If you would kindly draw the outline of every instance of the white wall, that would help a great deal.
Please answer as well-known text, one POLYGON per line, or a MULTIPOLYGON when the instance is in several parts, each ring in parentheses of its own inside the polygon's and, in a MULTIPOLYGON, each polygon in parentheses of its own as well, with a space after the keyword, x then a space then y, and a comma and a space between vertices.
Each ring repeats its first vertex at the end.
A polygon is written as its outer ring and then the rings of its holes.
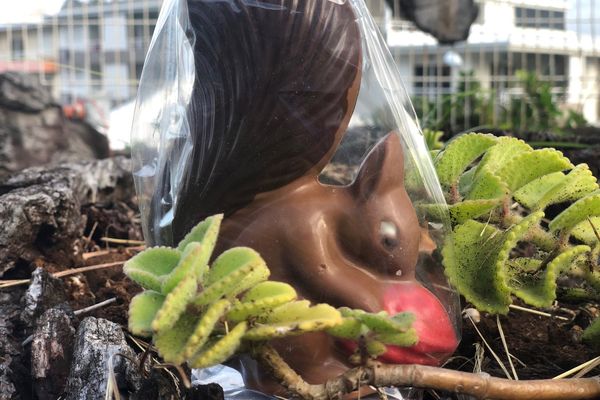
POLYGON ((597 114, 600 112, 600 58, 587 57, 585 63, 583 87, 582 93, 583 115, 589 121, 596 124, 600 124, 600 115, 597 114))
POLYGON ((86 29, 81 25, 75 25, 70 27, 62 25, 64 26, 60 26, 59 33, 59 45, 61 49, 68 49, 76 51, 83 51, 87 50, 87 43, 88 33, 86 29))
POLYGON ((127 18, 123 15, 119 15, 117 16, 112 16, 104 18, 104 26, 102 27, 103 33, 103 47, 104 51, 126 50, 128 46, 127 43, 127 18))
POLYGON ((120 100, 125 100, 131 97, 129 86, 125 84, 130 80, 128 66, 124 64, 107 64, 103 72, 103 87, 110 88, 110 93, 111 99, 120 100), (118 82, 122 85, 117 86, 118 82))
POLYGON ((566 10, 569 6, 569 0, 491 0, 494 2, 503 2, 514 5, 528 7, 528 6, 535 7, 551 8, 559 10, 566 10))

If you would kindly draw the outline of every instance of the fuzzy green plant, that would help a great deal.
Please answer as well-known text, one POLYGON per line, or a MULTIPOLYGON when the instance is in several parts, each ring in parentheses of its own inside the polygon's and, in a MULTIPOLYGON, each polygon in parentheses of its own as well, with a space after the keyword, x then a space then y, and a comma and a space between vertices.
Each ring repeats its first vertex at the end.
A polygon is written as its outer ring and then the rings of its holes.
POLYGON ((444 132, 442 131, 427 129, 423 129, 423 136, 425 140, 427 147, 432 155, 434 156, 443 148, 444 144, 442 139, 444 132))
MULTIPOLYGON (((449 142, 433 160, 449 206, 449 211, 453 229, 445 241, 442 252, 446 274, 453 285, 480 310, 503 314, 507 313, 514 296, 533 306, 548 308, 556 298, 557 278, 564 274, 582 277, 591 290, 600 291, 600 272, 598 262, 600 251, 600 192, 598 183, 586 164, 574 165, 558 151, 553 149, 535 150, 520 139, 483 134, 464 134, 449 142), (563 210, 556 215, 556 209, 563 210)), ((440 219, 442 214, 437 206, 420 205, 430 220, 440 219)))
POLYGON ((373 314, 358 310, 336 309, 326 304, 311 305, 309 301, 298 300, 296 290, 286 283, 267 280, 270 272, 264 260, 256 251, 245 247, 232 248, 222 253, 209 265, 218 236, 223 215, 217 215, 208 218, 195 227, 175 248, 162 247, 148 248, 125 263, 124 271, 129 277, 143 287, 144 291, 132 299, 129 312, 129 329, 133 334, 151 338, 159 353, 166 362, 178 365, 186 362, 191 368, 202 368, 223 362, 249 344, 260 344, 272 339, 318 331, 325 331, 334 336, 364 342, 367 353, 374 357, 382 353, 386 344, 409 346, 417 343, 416 331, 411 326, 414 317, 407 312, 392 316, 384 312, 373 314))

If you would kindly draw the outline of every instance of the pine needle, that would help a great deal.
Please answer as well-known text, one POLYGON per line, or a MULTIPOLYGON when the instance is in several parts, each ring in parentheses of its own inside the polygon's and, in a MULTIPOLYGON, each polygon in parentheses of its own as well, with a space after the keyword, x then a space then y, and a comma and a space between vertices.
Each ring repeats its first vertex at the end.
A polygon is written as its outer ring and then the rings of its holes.
POLYGON ((526 312, 537 315, 552 318, 561 319, 559 320, 569 321, 569 318, 561 316, 553 315, 549 313, 537 310, 519 306, 512 304, 509 307, 509 308, 520 311, 526 312))
POLYGON ((483 342, 486 347, 490 352, 505 374, 509 380, 513 380, 513 379, 503 363, 499 357, 493 350, 484 337, 474 322, 471 317, 468 317, 469 321, 470 321, 483 342))
POLYGON ((144 241, 136 240, 132 240, 113 238, 107 237, 103 237, 99 239, 106 243, 120 244, 127 245, 131 245, 138 246, 143 245, 146 243, 144 241))
POLYGON ((567 371, 551 379, 562 379, 567 377, 587 368, 588 366, 593 365, 596 363, 600 363, 600 356, 597 357, 567 371))
POLYGON ((515 380, 519 380, 518 376, 515 369, 514 365, 512 361, 512 357, 509 351, 507 343, 500 320, 498 315, 497 314, 496 319, 497 325, 504 348, 510 366, 515 380))

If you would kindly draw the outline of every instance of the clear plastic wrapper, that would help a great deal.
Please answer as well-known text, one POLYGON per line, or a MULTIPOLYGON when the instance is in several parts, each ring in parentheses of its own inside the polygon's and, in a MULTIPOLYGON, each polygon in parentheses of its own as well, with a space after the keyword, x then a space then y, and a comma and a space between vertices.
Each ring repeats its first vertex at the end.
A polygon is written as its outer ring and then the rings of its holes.
MULTIPOLYGON (((218 382, 223 390, 225 400, 276 400, 279 398, 246 388, 242 377, 238 371, 232 368, 223 365, 219 365, 199 370, 192 370, 192 385, 206 385, 211 383, 218 382)), ((401 390, 396 388, 386 388, 385 392, 389 400, 416 400, 422 398, 422 391, 410 388, 401 390)), ((379 399, 378 395, 374 394, 370 396, 362 397, 363 400, 374 400, 379 399)))
MULTIPOLYGON (((225 216, 217 247, 220 251, 235 246, 248 246, 260 252, 271 270, 271 279, 288 282, 305 299, 375 312, 384 310, 391 314, 407 311, 414 313, 418 343, 411 347, 388 346, 380 359, 386 362, 438 365, 451 355, 459 341, 458 295, 446 282, 437 250, 450 226, 445 222, 430 223, 419 211, 423 205, 445 208, 445 201, 407 93, 387 47, 362 0, 165 0, 142 74, 132 133, 134 173, 147 245, 174 245, 201 219, 222 212, 225 216)), ((348 357, 356 348, 356 343, 335 340, 323 333, 283 340, 275 345, 285 360, 311 383, 326 381, 348 368, 348 357)), ((246 356, 233 362, 250 387, 266 393, 277 393, 278 387, 246 356)))

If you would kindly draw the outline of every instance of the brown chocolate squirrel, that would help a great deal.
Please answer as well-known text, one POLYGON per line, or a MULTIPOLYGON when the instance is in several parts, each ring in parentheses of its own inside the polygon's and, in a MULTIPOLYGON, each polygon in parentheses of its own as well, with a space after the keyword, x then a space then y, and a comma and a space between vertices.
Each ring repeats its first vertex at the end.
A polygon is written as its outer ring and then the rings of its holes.
MULTIPOLYGON (((196 67, 196 77, 188 114, 192 145, 185 168, 175 177, 165 175, 153 204, 156 210, 174 202, 172 230, 164 229, 161 219, 153 229, 154 237, 163 242, 176 242, 199 221, 212 214, 225 213, 217 253, 229 247, 242 245, 254 248, 263 256, 272 272, 271 279, 290 282, 301 296, 312 301, 373 311, 385 310, 392 314, 402 311, 415 312, 419 344, 410 348, 389 347, 382 359, 389 362, 435 364, 453 351, 457 344, 455 332, 446 311, 437 298, 420 284, 415 277, 421 231, 415 211, 404 187, 403 155, 399 135, 391 133, 378 143, 365 160, 353 184, 341 187, 320 184, 318 176, 333 156, 347 128, 357 100, 362 70, 361 36, 357 18, 349 1, 314 0, 206 1, 188 0, 196 67), (172 181, 180 185, 175 192, 171 187, 172 181)), ((352 343, 336 343, 325 334, 311 334, 279 341, 276 346, 286 361, 311 383, 323 382, 345 370, 352 343)), ((278 389, 246 361, 241 368, 250 385, 273 393, 278 389)))
MULTIPOLYGON (((402 311, 410 311, 416 314, 415 328, 419 336, 419 344, 410 348, 389 347, 381 359, 393 363, 416 363, 434 365, 453 352, 458 342, 447 313, 437 298, 417 282, 415 275, 421 231, 415 211, 404 187, 402 148, 397 134, 391 133, 373 149, 364 162, 354 183, 345 187, 322 185, 315 176, 307 175, 279 189, 257 196, 253 202, 224 221, 219 245, 223 250, 237 245, 252 247, 264 257, 272 273, 270 279, 288 282, 297 289, 299 295, 314 302, 325 302, 335 306, 345 306, 375 312, 386 310, 392 315, 402 311)), ((348 368, 347 360, 353 348, 343 343, 336 343, 323 332, 279 341, 276 347, 290 365, 311 383, 321 383, 340 374, 348 368)), ((253 386, 272 393, 275 386, 258 371, 246 369, 246 376, 253 386)))

